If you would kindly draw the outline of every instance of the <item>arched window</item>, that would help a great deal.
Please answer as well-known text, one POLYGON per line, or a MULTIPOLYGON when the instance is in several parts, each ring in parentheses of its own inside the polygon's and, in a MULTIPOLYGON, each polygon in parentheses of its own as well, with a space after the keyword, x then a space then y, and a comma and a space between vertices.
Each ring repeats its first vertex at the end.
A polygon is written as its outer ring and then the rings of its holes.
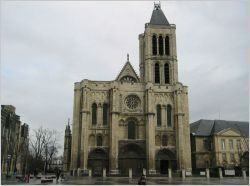
POLYGON ((162 137, 162 146, 167 146, 167 137, 168 136, 164 135, 162 137))
POLYGON ((128 124, 128 139, 135 139, 135 123, 133 121, 129 121, 128 124))
POLYGON ((97 137, 97 144, 96 142, 97 146, 102 146, 102 137, 103 136, 99 135, 97 137))
POLYGON ((160 83, 160 72, 159 65, 157 62, 155 65, 155 83, 160 83))
POLYGON ((104 103, 103 108, 103 124, 104 126, 108 125, 108 115, 109 117, 108 108, 108 104, 106 103, 104 103))
POLYGON ((164 71, 165 79, 165 83, 168 84, 170 83, 169 70, 169 65, 167 62, 164 66, 164 71))
POLYGON ((156 35, 153 35, 152 40, 152 51, 153 55, 157 55, 157 40, 156 35))
POLYGON ((159 55, 163 55, 163 40, 162 36, 159 36, 159 55))
POLYGON ((98 104, 94 103, 92 105, 92 124, 95 125, 96 125, 97 121, 97 105, 98 104))
POLYGON ((165 53, 166 55, 170 55, 170 49, 169 42, 169 38, 167 35, 165 38, 165 53))
POLYGON ((172 109, 171 105, 167 105, 167 125, 168 127, 172 127, 172 109))
POLYGON ((161 126, 161 106, 159 105, 158 104, 156 108, 157 114, 157 125, 158 127, 161 126))

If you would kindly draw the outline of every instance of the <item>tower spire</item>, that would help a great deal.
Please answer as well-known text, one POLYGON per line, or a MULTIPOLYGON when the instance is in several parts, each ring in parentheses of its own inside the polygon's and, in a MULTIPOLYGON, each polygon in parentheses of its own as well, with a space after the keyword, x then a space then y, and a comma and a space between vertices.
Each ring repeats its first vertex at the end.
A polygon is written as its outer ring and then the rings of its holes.
POLYGON ((70 118, 68 118, 68 127, 70 124, 69 125, 70 122, 70 118))
POLYGON ((127 62, 129 62, 129 54, 127 52, 127 62))

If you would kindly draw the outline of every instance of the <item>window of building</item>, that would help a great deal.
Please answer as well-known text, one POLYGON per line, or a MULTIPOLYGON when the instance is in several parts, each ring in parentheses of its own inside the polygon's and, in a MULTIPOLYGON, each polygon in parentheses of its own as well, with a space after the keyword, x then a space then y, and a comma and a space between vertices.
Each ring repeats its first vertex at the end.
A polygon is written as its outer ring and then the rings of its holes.
POLYGON ((172 127, 172 109, 171 105, 167 105, 167 125, 168 127, 172 127))
POLYGON ((133 121, 129 121, 128 124, 128 139, 135 139, 135 123, 133 121))
POLYGON ((233 140, 231 139, 230 138, 229 143, 230 150, 231 150, 235 149, 233 147, 233 140))
POLYGON ((158 104, 156 108, 157 114, 157 126, 160 127, 161 125, 161 106, 159 105, 158 104))
POLYGON ((221 146, 222 150, 225 150, 226 148, 225 143, 225 139, 221 139, 221 146))
POLYGON ((159 55, 163 55, 163 40, 162 36, 159 36, 159 55))
POLYGON ((169 70, 169 65, 167 62, 164 66, 164 71, 165 79, 165 83, 168 84, 170 83, 169 70))
POLYGON ((167 137, 168 136, 164 135, 162 137, 162 146, 167 146, 167 137))
POLYGON ((233 162, 235 161, 235 158, 234 153, 231 153, 230 156, 230 161, 233 162))
POLYGON ((92 105, 92 124, 95 125, 96 125, 97 121, 97 105, 98 104, 94 103, 92 105))
POLYGON ((165 54, 168 55, 170 54, 170 49, 169 42, 169 38, 167 35, 165 38, 165 54))
POLYGON ((102 140, 103 142, 102 138, 102 137, 103 136, 99 135, 97 137, 97 146, 102 146, 102 140))
POLYGON ((108 104, 104 103, 103 108, 103 125, 108 125, 108 114, 109 116, 108 109, 108 104))
POLYGON ((156 63, 155 66, 155 83, 160 83, 160 68, 158 63, 156 63))
POLYGON ((152 51, 153 55, 157 55, 157 39, 156 35, 153 35, 152 40, 152 51))
POLYGON ((207 139, 204 139, 203 141, 203 145, 204 149, 206 149, 207 151, 208 147, 208 143, 207 139))
POLYGON ((226 154, 227 153, 222 153, 222 159, 223 161, 227 161, 226 154))

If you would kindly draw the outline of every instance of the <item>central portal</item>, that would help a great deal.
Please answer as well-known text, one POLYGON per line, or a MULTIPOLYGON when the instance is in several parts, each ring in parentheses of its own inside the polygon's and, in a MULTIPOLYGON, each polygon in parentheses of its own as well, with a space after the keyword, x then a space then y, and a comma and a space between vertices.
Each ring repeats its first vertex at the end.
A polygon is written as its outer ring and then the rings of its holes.
POLYGON ((167 174, 168 168, 169 167, 168 160, 160 160, 160 173, 163 174, 167 174))
POLYGON ((143 170, 143 168, 146 168, 146 158, 144 150, 138 145, 133 143, 130 143, 120 148, 119 153, 119 168, 121 172, 122 175, 128 175, 130 167, 132 170, 132 174, 136 176, 142 174, 143 170))

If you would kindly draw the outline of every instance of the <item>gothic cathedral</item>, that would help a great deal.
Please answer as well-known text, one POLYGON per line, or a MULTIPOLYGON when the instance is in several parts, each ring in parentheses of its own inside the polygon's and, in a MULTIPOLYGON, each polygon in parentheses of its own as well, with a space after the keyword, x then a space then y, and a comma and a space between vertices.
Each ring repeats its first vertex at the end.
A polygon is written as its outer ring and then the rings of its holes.
POLYGON ((126 175, 131 168, 133 175, 142 174, 143 170, 148 174, 167 174, 168 167, 175 171, 186 169, 185 170, 191 173, 191 163, 190 140, 188 94, 188 88, 178 81, 178 64, 176 48, 176 26, 168 22, 159 4, 155 4, 150 22, 145 24, 145 32, 139 35, 139 58, 140 76, 138 76, 129 61, 129 57, 127 57, 127 61, 115 80, 111 81, 94 81, 85 79, 80 82, 76 82, 74 88, 74 99, 71 156, 68 160, 66 168, 74 173, 78 172, 81 175, 86 174, 88 170, 92 170, 92 175, 102 174, 103 169, 106 169, 108 175, 126 175))

